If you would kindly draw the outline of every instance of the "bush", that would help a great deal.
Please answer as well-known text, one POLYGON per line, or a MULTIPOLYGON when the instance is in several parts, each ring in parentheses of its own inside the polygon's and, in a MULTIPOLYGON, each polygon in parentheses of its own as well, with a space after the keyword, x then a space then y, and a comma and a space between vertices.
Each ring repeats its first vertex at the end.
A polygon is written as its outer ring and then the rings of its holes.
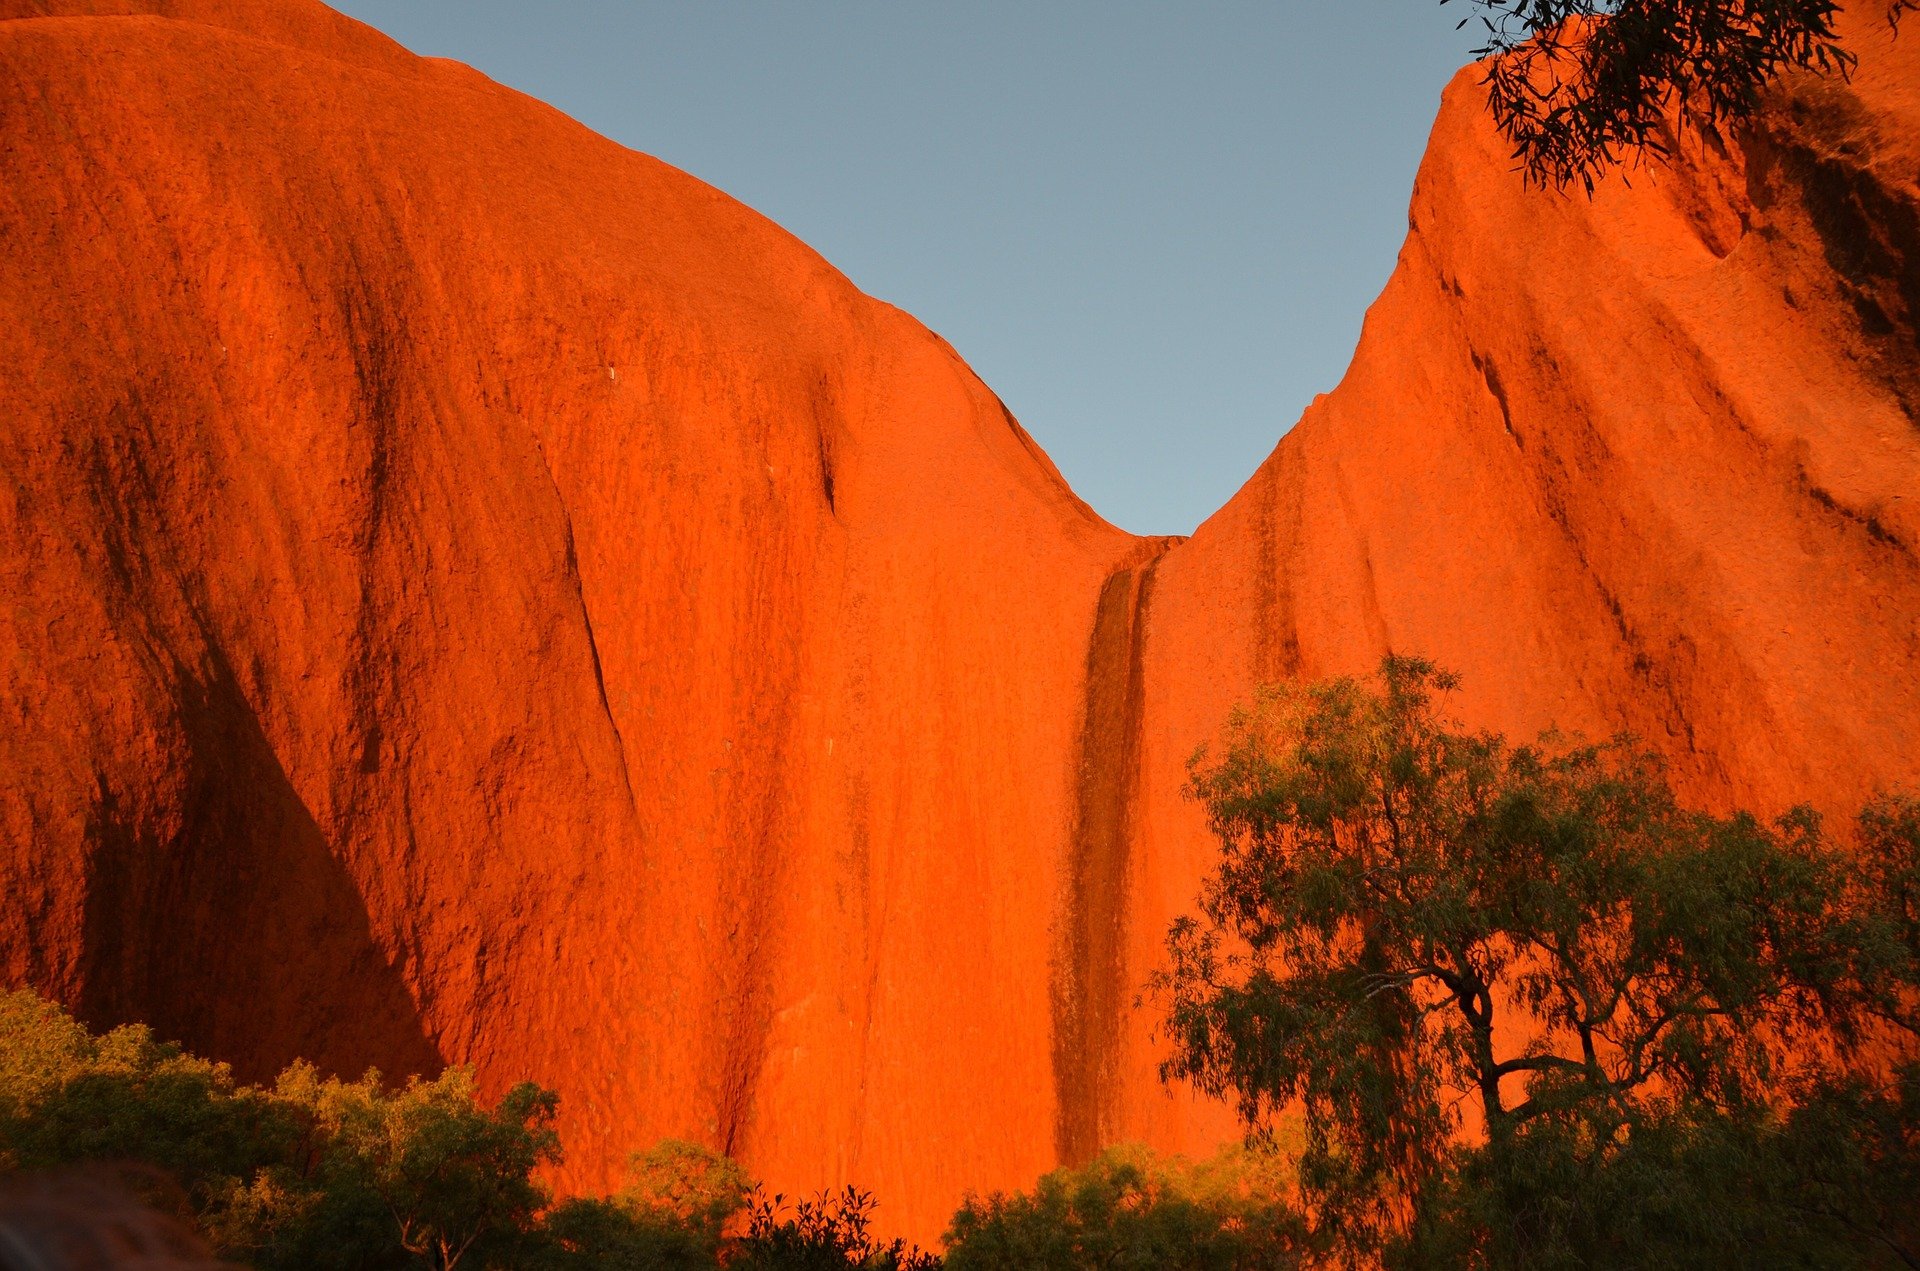
POLYGON ((837 1194, 825 1194, 795 1203, 789 1213, 780 1194, 755 1200, 751 1206, 748 1229, 736 1243, 726 1264, 730 1271, 933 1271, 941 1265, 941 1260, 898 1239, 884 1245, 875 1243, 868 1231, 875 1199, 850 1185, 837 1194))
POLYGON ((550 1243, 549 1264, 573 1268, 645 1268, 672 1271, 712 1268, 719 1264, 726 1225, 746 1207, 754 1185, 737 1162, 696 1145, 668 1139, 632 1159, 630 1184, 612 1198, 576 1198, 555 1207, 545 1218, 544 1229, 550 1243))
POLYGON ((1293 1184, 1291 1165, 1276 1153, 1237 1149, 1195 1166, 1177 1157, 1163 1158, 1138 1145, 1110 1148, 1084 1167, 1057 1170, 1040 1179, 1033 1193, 966 1199, 946 1236, 950 1271, 1015 1267, 1037 1271, 1078 1271, 1083 1268, 1195 1271, 1245 1271, 1299 1265, 1305 1231, 1303 1221, 1286 1201, 1293 1184))
POLYGON ((532 1173, 558 1156, 553 1094, 522 1084, 489 1108, 480 1098, 470 1070, 456 1068, 390 1091, 372 1071, 356 1083, 320 1078, 309 1065, 293 1064, 271 1090, 236 1084, 227 1066, 195 1058, 136 1024, 95 1037, 55 1006, 26 991, 0 996, 0 1158, 15 1168, 41 1169, 88 1162, 133 1162, 159 1167, 180 1182, 194 1216, 223 1256, 244 1258, 264 1268, 356 1268, 512 1265, 527 1258, 543 1236, 534 1220, 548 1199, 532 1173))
POLYGON ((786 1208, 780 1196, 752 1203, 744 1233, 728 1234, 757 1192, 737 1162, 692 1144, 670 1140, 632 1158, 629 1183, 614 1196, 553 1202, 535 1175, 560 1157, 553 1093, 523 1083, 489 1106, 468 1068, 390 1088, 372 1071, 356 1082, 321 1077, 310 1064, 293 1063, 270 1088, 238 1084, 227 1066, 197 1059, 136 1024, 95 1036, 56 1006, 24 991, 0 995, 0 1170, 45 1172, 92 1162, 156 1167, 126 1171, 162 1209, 192 1218, 219 1254, 269 1271, 508 1268, 524 1271, 697 1271, 708 1268, 924 1271, 940 1261, 898 1241, 881 1245, 868 1234, 873 1198, 854 1189, 786 1208))
POLYGON ((242 1213, 266 1214, 266 1174, 296 1154, 303 1136, 300 1116, 259 1089, 236 1084, 227 1066, 194 1058, 175 1046, 156 1042, 145 1026, 125 1026, 96 1037, 53 1005, 24 990, 0 996, 0 1161, 19 1169, 41 1170, 87 1162, 134 1162, 159 1167, 178 1182, 201 1217, 219 1217, 243 1244, 247 1243, 234 1221, 242 1213))
POLYGON ((645 1221, 609 1198, 574 1198, 561 1203, 548 1213, 540 1229, 544 1240, 538 1252, 525 1265, 543 1271, 709 1271, 718 1265, 717 1248, 692 1229, 645 1221))
POLYGON ((269 1172, 264 1182, 289 1203, 262 1205, 267 1221, 254 1225, 267 1266, 348 1267, 391 1258, 395 1248, 437 1271, 460 1265, 508 1266, 527 1259, 536 1241, 535 1218, 550 1200, 533 1171, 560 1158, 558 1138, 552 1127, 557 1097, 529 1083, 514 1087, 491 1109, 481 1102, 471 1069, 450 1068, 432 1081, 414 1078, 397 1091, 385 1088, 375 1072, 354 1083, 320 1079, 309 1065, 295 1064, 277 1081, 273 1097, 305 1123, 307 1151, 269 1172))
POLYGON ((629 1184, 616 1196, 616 1201, 639 1220, 657 1227, 688 1231, 710 1251, 718 1250, 725 1226, 746 1207, 756 1186, 740 1165, 729 1158, 698 1145, 678 1140, 664 1140, 653 1148, 632 1157, 629 1184))

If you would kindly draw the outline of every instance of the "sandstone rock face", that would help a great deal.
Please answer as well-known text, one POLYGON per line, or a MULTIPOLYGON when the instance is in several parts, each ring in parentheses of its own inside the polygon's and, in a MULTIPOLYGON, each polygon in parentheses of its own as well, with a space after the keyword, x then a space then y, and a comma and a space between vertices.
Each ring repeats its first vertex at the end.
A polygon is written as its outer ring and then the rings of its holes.
MULTIPOLYGON (((1236 498, 1158 564, 1143 661, 1143 733, 1127 977, 1146 974, 1171 915, 1188 906, 1211 849, 1179 793, 1186 759, 1251 683, 1368 670, 1385 651, 1419 652, 1463 674, 1462 715, 1521 737, 1552 725, 1598 738, 1629 731, 1664 754, 1681 795, 1702 806, 1776 812, 1804 800, 1849 817, 1874 790, 1920 782, 1920 37, 1856 19, 1844 31, 1862 66, 1851 84, 1805 79, 1782 87, 1753 135, 1718 143, 1686 138, 1675 166, 1616 175, 1592 200, 1525 189, 1485 115, 1476 71, 1464 70, 1447 91, 1412 196, 1409 236, 1341 385, 1315 402, 1236 498)), ((1168 1102, 1131 1086, 1115 1106, 1113 1132, 1129 1138, 1173 1134, 1168 1102)), ((1140 1071, 1153 1051, 1144 1020, 1131 1020, 1123 1071, 1140 1071)))
POLYGON ((943 341, 850 285, 791 236, 722 195, 455 65, 421 60, 321 9, 290 3, 0 21, 0 265, 2 665, 0 846, 6 975, 53 989, 98 1022, 136 1016, 261 1076, 297 1054, 346 1071, 473 1062, 494 1085, 528 1076, 563 1091, 570 1183, 597 1184, 663 1133, 718 1144, 789 1188, 848 1177, 900 1198, 902 1220, 929 1225, 965 1184, 1029 1177, 1054 1159, 1052 963, 1075 781, 1088 624, 1109 574, 1141 547, 1094 516, 943 341))
POLYGON ((1342 386, 1316 404, 1237 498, 1185 543, 1130 538, 1095 517, 950 348, 745 207, 459 65, 419 57, 307 0, 0 0, 0 617, 0 975, 54 992, 97 1024, 138 1017, 259 1077, 297 1054, 345 1072, 471 1062, 494 1087, 529 1077, 562 1092, 568 1186, 605 1186, 629 1152, 667 1134, 710 1142, 787 1191, 850 1180, 878 1191, 892 1227, 933 1236, 963 1189, 1013 1185, 1119 1137, 1202 1150, 1231 1129, 1224 1111, 1162 1088, 1140 986, 1208 860, 1203 827, 1178 792, 1186 756, 1259 679, 1365 668, 1387 649, 1426 652, 1467 675, 1467 713, 1502 728, 1631 729, 1662 748, 1692 798, 1771 807, 1810 796, 1841 812, 1876 785, 1920 779, 1920 345, 1920 42, 1861 23, 1855 83, 1792 85, 1761 129, 1584 201, 1521 190, 1464 74, 1448 93, 1415 194, 1409 241, 1342 386))

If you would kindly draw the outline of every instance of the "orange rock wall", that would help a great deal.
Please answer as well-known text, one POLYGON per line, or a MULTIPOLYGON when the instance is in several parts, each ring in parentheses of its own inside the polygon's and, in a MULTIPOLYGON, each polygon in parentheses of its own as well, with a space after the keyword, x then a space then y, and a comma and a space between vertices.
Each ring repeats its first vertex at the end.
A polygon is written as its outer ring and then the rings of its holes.
MULTIPOLYGON (((1755 134, 1717 145, 1689 135, 1675 165, 1610 178, 1592 200, 1525 189, 1487 117, 1473 68, 1448 88, 1411 199, 1409 236, 1341 385, 1316 401, 1234 500, 1159 563, 1146 630, 1136 880, 1126 975, 1143 979, 1209 863, 1210 841, 1179 794, 1187 758, 1258 681, 1369 670, 1386 651, 1419 652, 1463 674, 1462 714, 1520 737, 1552 725, 1600 737, 1626 730, 1663 752, 1682 795, 1703 806, 1778 811, 1805 800, 1847 817, 1876 789, 1920 782, 1920 188, 1920 36, 1862 20, 1845 29, 1862 65, 1852 84, 1800 79, 1777 92, 1755 134)), ((1120 1137, 1204 1138, 1212 1122, 1137 1084, 1114 1122, 1120 1137)), ((1146 1017, 1129 1021, 1127 1072, 1144 1071, 1155 1053, 1146 1017)))
POLYGON ((1877 783, 1920 777, 1907 739, 1920 721, 1915 179, 1917 44, 1865 33, 1855 84, 1800 86, 1761 135, 1586 202, 1521 191, 1464 75, 1449 92, 1414 197, 1411 237, 1348 374, 1192 541, 1135 540, 1098 520, 950 348, 737 202, 454 64, 419 58, 308 0, 0 1, 0 699, 0 974, 56 992, 97 1024, 138 1017, 259 1077, 297 1054, 346 1071, 473 1062, 493 1087, 529 1077, 561 1090, 570 1185, 604 1186, 628 1152, 668 1133, 716 1144, 786 1191, 853 1180, 885 1197, 890 1225, 929 1238, 965 1187, 1011 1186, 1121 1136, 1201 1149, 1231 1129, 1221 1111, 1161 1088, 1139 987, 1206 863, 1205 834, 1178 792, 1185 757, 1259 678, 1363 668, 1387 648, 1425 651, 1467 674, 1469 713, 1502 727, 1632 728, 1665 749, 1694 798, 1773 805, 1809 794, 1841 808, 1877 783))
MULTIPOLYGON (((789 1187, 848 1178, 874 1185, 924 1227, 970 1182, 1027 1178, 1054 1160, 1051 946, 1072 811, 1087 623, 1110 568, 1136 545, 1095 517, 948 347, 743 206, 455 65, 413 59, 363 29, 317 49, 237 33, 210 22, 131 16, 0 21, 0 130, 0 365, 5 694, 0 710, 0 876, 22 907, 3 932, 7 975, 53 989, 97 1021, 141 1017, 260 1076, 298 1054, 347 1070, 474 1062, 495 1086, 528 1076, 563 1091, 571 1180, 596 1185, 662 1133, 706 1139, 789 1187)), ((289 4, 262 8, 304 31, 325 23, 289 4)))

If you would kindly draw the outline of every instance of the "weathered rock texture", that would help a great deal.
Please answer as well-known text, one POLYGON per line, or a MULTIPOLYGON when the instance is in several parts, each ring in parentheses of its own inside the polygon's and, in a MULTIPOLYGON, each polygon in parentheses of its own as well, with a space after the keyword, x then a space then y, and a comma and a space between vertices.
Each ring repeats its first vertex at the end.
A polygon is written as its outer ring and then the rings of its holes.
MULTIPOLYGON (((1594 200, 1525 190, 1483 111, 1477 71, 1464 71, 1447 90, 1412 197, 1409 236, 1342 384, 1315 402, 1239 495, 1158 565, 1148 614, 1126 977, 1140 979, 1156 956, 1167 916, 1188 904, 1210 849, 1179 793, 1186 758, 1257 681, 1367 670, 1387 650, 1424 653, 1465 676, 1462 711, 1473 722, 1527 737, 1549 724, 1599 737, 1627 730, 1664 753, 1681 793, 1701 806, 1776 811, 1805 800, 1849 816, 1873 790, 1920 781, 1920 98, 1920 28, 1893 38, 1878 20, 1845 27, 1862 65, 1852 84, 1799 79, 1779 92, 1753 134, 1716 143, 1686 137, 1678 164, 1609 180, 1594 200)), ((1124 1082, 1110 1133, 1147 1138, 1173 1133, 1170 1102, 1124 1082)), ((1132 1020, 1120 1072, 1141 1072, 1153 1051, 1144 1019, 1132 1020)))
POLYGON ((1095 517, 948 346, 743 206, 459 65, 420 58, 307 0, 0 0, 0 755, 0 975, 55 992, 97 1023, 140 1017, 257 1077, 298 1054, 343 1071, 473 1062, 493 1086, 528 1077, 561 1090, 570 1184, 603 1185, 629 1151, 667 1133, 707 1140, 788 1190, 850 1179, 879 1191, 896 1226, 931 1235, 963 1188, 1012 1185, 1119 1136, 1201 1147, 1227 1129, 1222 1111, 1161 1089, 1138 988, 1207 861, 1203 828, 1178 793, 1185 757, 1259 679, 1364 668, 1388 648, 1426 652, 1466 673, 1468 713, 1506 728, 1633 729, 1669 754, 1687 794, 1710 804, 1852 803, 1876 785, 1920 778, 1920 347, 1920 37, 1861 27, 1857 81, 1794 85, 1758 130, 1581 201, 1521 189, 1465 75, 1449 90, 1414 197, 1411 237, 1342 386, 1316 404, 1239 496, 1186 543, 1132 539, 1095 517))

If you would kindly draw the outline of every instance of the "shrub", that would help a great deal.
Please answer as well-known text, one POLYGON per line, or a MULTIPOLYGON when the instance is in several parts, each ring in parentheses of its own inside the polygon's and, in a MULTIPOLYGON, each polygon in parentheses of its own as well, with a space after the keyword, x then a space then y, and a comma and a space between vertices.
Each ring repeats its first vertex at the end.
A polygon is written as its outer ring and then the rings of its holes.
POLYGON ((227 1066, 198 1059, 135 1024, 95 1037, 57 1007, 26 991, 0 995, 0 1156, 14 1168, 39 1169, 89 1162, 132 1162, 158 1167, 179 1181, 194 1216, 222 1255, 243 1257, 263 1268, 472 1267, 523 1261, 541 1238, 533 1218, 548 1200, 533 1171, 558 1157, 553 1094, 527 1084, 516 1088, 490 1107, 481 1099, 470 1070, 457 1068, 391 1091, 373 1071, 355 1083, 321 1078, 308 1064, 291 1065, 271 1090, 235 1083, 227 1066))
POLYGON ((450 1068, 433 1080, 415 1079, 392 1091, 372 1072, 357 1082, 321 1080, 310 1066, 297 1063, 281 1075, 272 1095, 304 1122, 308 1152, 271 1172, 266 1180, 295 1201, 265 1211, 291 1220, 268 1228, 269 1265, 345 1268, 389 1256, 395 1247, 437 1271, 463 1266, 511 1265, 530 1256, 536 1216, 550 1200, 533 1171, 559 1159, 559 1141, 551 1125, 558 1101, 552 1093, 523 1082, 490 1107, 481 1100, 471 1069, 450 1068))
POLYGON ((544 1230, 550 1243, 549 1264, 571 1268, 645 1268, 672 1271, 717 1267, 726 1225, 746 1207, 754 1185, 737 1162, 700 1146, 668 1139, 632 1159, 630 1183, 612 1198, 574 1198, 555 1207, 544 1219, 544 1230))
POLYGON ((95 1037, 58 1007, 22 990, 0 996, 0 1159, 17 1168, 41 1170, 87 1162, 135 1162, 159 1167, 178 1180, 193 1207, 202 1214, 259 1208, 259 1197, 248 1198, 255 1180, 295 1152, 301 1139, 300 1117, 259 1089, 236 1084, 228 1067, 189 1056, 177 1046, 156 1042, 145 1026, 125 1026, 95 1037))
POLYGON ((1161 1158, 1142 1146, 1110 1147, 1083 1168, 1056 1170, 1040 1179, 1033 1193, 966 1199, 946 1236, 950 1271, 1015 1267, 1037 1271, 1078 1271, 1083 1268, 1195 1271, 1245 1271, 1298 1265, 1305 1226, 1286 1200, 1293 1183, 1290 1164, 1275 1152, 1236 1149, 1196 1165, 1177 1157, 1161 1158))
POLYGON ((883 1245, 875 1242, 868 1231, 875 1202, 870 1194, 850 1186, 839 1192, 796 1202, 789 1212, 781 1195, 757 1199, 751 1204, 747 1231, 737 1240, 726 1264, 730 1271, 935 1271, 941 1260, 898 1239, 883 1245))

